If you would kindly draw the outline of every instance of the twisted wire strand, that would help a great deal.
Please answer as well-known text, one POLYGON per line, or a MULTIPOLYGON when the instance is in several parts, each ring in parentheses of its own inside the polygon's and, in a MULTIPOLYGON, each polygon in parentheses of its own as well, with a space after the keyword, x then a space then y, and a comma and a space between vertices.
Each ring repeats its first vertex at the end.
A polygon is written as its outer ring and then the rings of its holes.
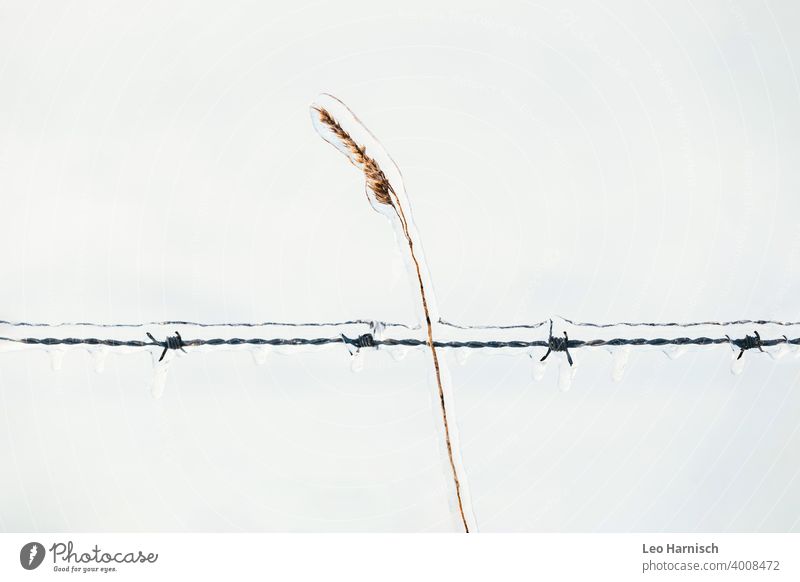
POLYGON ((607 328, 620 326, 635 327, 682 327, 711 326, 756 325, 798 326, 800 322, 786 322, 774 320, 749 320, 749 319, 730 321, 717 321, 687 322, 683 323, 677 322, 628 322, 606 323, 578 322, 559 316, 560 319, 572 325, 577 326, 600 328, 607 328))
MULTIPOLYGON (((359 348, 366 347, 393 346, 416 347, 429 345, 426 340, 413 338, 398 338, 372 339, 373 346, 363 346, 358 343, 359 338, 338 337, 301 338, 219 338, 182 340, 185 347, 250 345, 257 346, 319 346, 333 344, 349 344, 359 348)), ((689 345, 704 346, 726 344, 731 344, 740 348, 748 346, 746 338, 710 337, 695 337, 663 338, 620 338, 583 340, 579 339, 569 339, 566 343, 566 348, 575 349, 587 347, 650 346, 682 346, 689 345)), ((166 341, 127 340, 94 338, 56 338, 50 337, 40 338, 30 337, 18 338, 0 337, 0 342, 10 342, 28 345, 59 346, 98 345, 112 347, 131 347, 168 346, 166 341)), ((480 349, 549 347, 548 340, 511 340, 507 341, 495 340, 466 340, 433 341, 436 348, 455 348, 480 349)), ((793 338, 782 337, 760 340, 760 346, 770 347, 782 344, 800 345, 800 337, 793 338)))
MULTIPOLYGON (((239 323, 225 322, 214 323, 173 320, 137 323, 108 323, 74 322, 50 323, 0 320, 0 325, 6 325, 16 327, 73 327, 122 328, 141 328, 151 326, 171 326, 175 325, 194 326, 203 328, 224 327, 246 327, 250 328, 263 327, 337 327, 353 325, 369 325, 377 322, 377 320, 356 319, 338 322, 307 322, 303 323, 293 322, 243 322, 239 323)), ((418 327, 400 323, 380 322, 384 327, 397 327, 407 329, 417 329, 418 327)))
POLYGON ((438 322, 442 325, 457 329, 466 330, 503 330, 526 329, 534 329, 542 327, 548 324, 552 320, 548 319, 530 324, 518 324, 496 325, 467 325, 452 323, 440 318, 438 322))

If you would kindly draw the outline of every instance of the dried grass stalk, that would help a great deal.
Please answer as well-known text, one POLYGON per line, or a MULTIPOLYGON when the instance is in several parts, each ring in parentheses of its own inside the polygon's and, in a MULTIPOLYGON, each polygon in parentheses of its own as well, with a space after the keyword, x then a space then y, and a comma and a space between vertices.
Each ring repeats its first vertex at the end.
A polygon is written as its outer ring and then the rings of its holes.
POLYGON ((427 341, 432 357, 437 385, 447 452, 455 488, 460 517, 466 533, 470 531, 462 501, 461 486, 456 467, 450 434, 450 430, 438 355, 433 338, 431 318, 420 265, 414 250, 414 241, 410 234, 405 212, 393 187, 376 161, 367 154, 365 147, 358 143, 347 133, 330 113, 322 107, 312 107, 319 117, 319 121, 332 132, 351 155, 350 161, 364 173, 367 187, 374 195, 377 202, 393 208, 400 222, 415 268, 427 330, 427 341))
POLYGON ((356 143, 326 109, 319 107, 313 107, 319 116, 320 122, 327 126, 333 134, 337 136, 345 147, 351 152, 355 165, 361 169, 365 175, 367 186, 374 194, 379 203, 394 206, 392 196, 394 192, 390 183, 376 161, 367 155, 364 147, 356 143))

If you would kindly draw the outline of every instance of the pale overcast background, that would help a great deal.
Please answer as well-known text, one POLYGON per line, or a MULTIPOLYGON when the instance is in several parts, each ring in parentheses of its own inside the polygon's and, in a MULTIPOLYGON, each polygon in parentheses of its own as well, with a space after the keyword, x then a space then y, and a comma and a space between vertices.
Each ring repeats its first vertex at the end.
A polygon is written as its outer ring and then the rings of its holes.
MULTIPOLYGON (((349 105, 382 142, 403 171, 444 318, 465 323, 515 323, 560 315, 588 321, 771 318, 800 321, 800 108, 798 8, 794 2, 472 2, 299 1, 295 2, 0 2, 0 319, 35 321, 303 321, 363 318, 410 320, 413 296, 398 266, 391 229, 367 204, 360 175, 312 131, 307 107, 319 92, 331 92, 349 105)), ((427 382, 430 363, 424 351, 397 363, 382 354, 367 354, 365 371, 353 375, 345 348, 274 359, 259 368, 244 354, 190 355, 174 362, 163 399, 150 398, 148 355, 111 359, 100 376, 85 352, 71 350, 57 373, 43 351, 0 354, 0 530, 435 531, 451 529, 435 429, 439 413, 427 382)), ((635 352, 623 381, 611 383, 609 353, 582 349, 572 390, 558 392, 553 365, 539 383, 531 381, 531 359, 474 354, 462 367, 448 354, 475 516, 482 531, 800 531, 800 359, 773 360, 749 351, 743 375, 731 376, 729 349, 723 346, 671 359, 635 352)))

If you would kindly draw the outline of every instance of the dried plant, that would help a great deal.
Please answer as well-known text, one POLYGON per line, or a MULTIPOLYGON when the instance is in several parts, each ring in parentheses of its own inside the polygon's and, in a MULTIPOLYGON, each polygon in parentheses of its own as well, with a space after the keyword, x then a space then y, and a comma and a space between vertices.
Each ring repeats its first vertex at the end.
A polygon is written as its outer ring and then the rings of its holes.
POLYGON ((454 483, 460 516, 465 532, 470 531, 464 509, 459 478, 454 457, 442 378, 437 351, 434 343, 431 317, 420 265, 414 249, 414 240, 410 234, 405 212, 398 196, 385 174, 376 161, 368 155, 364 146, 356 142, 341 126, 328 110, 322 107, 313 107, 321 123, 331 131, 350 154, 349 160, 364 173, 367 187, 374 195, 377 202, 392 207, 400 223, 416 273, 427 332, 427 344, 431 352, 437 385, 447 453, 454 483))
POLYGON ((320 122, 327 126, 333 134, 337 136, 342 143, 350 152, 353 156, 352 160, 356 166, 363 171, 366 179, 367 186, 374 194, 378 203, 395 206, 392 195, 397 198, 390 183, 376 161, 367 155, 364 147, 356 143, 326 109, 319 107, 313 107, 319 116, 320 122))

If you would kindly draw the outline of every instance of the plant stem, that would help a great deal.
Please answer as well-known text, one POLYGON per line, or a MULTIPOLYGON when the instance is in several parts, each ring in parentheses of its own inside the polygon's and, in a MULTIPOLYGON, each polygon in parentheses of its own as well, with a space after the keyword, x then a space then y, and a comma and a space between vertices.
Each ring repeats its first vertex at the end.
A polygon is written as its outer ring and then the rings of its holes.
POLYGON ((461 493, 461 487, 455 463, 451 439, 446 405, 438 355, 434 344, 431 319, 419 262, 414 251, 414 242, 409 232, 405 215, 394 190, 390 187, 390 191, 394 198, 394 207, 400 220, 404 235, 408 244, 410 254, 415 267, 427 330, 427 342, 431 352, 437 385, 445 438, 446 449, 454 483, 460 517, 466 534, 470 532, 464 509, 461 493))

